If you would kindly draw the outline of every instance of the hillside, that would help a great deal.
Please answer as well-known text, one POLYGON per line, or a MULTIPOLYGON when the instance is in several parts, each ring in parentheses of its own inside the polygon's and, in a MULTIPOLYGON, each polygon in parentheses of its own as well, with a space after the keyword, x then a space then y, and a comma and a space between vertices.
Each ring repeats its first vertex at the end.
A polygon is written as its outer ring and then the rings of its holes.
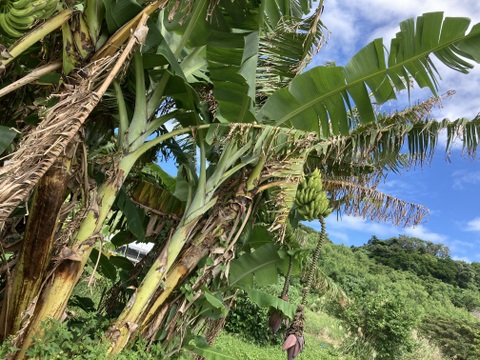
MULTIPOLYGON (((351 248, 329 242, 324 245, 320 263, 308 305, 311 311, 324 318, 330 317, 331 321, 339 321, 341 332, 333 339, 317 331, 316 336, 344 358, 369 359, 480 359, 480 322, 475 315, 480 308, 480 263, 469 264, 451 259, 448 248, 443 245, 405 236, 383 240, 373 237, 363 246, 351 248)), ((252 319, 253 308, 246 309, 244 299, 228 318, 226 330, 242 335, 250 342, 272 341, 265 329, 259 331, 262 314, 252 319), (245 325, 245 315, 248 311, 253 326, 245 325), (247 335, 254 327, 256 332, 252 337, 247 335)), ((289 301, 295 302, 302 286, 302 279, 298 276, 293 278, 289 301)), ((317 235, 312 229, 302 228, 306 246, 312 247, 317 235)), ((274 341, 283 342, 281 333, 274 341)), ((307 318, 307 322, 312 321, 321 327, 318 321, 307 318)), ((266 311, 262 317, 269 319, 266 311)))

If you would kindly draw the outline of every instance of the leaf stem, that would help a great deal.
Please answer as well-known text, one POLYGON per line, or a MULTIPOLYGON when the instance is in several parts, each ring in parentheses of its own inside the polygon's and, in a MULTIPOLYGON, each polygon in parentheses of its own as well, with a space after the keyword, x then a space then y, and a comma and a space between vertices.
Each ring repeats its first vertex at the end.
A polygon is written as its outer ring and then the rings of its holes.
POLYGON ((321 231, 319 237, 312 259, 309 271, 307 276, 307 280, 304 289, 303 287, 303 292, 302 296, 301 305, 306 306, 307 297, 309 293, 313 278, 314 271, 317 265, 322 247, 326 239, 326 225, 324 217, 320 215, 319 220, 321 227, 321 231))

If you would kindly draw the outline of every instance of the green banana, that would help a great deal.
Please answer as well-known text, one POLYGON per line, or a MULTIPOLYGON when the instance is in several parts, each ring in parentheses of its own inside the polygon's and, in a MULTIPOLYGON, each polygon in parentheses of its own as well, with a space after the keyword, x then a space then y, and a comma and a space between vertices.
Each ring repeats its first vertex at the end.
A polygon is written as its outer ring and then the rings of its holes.
POLYGON ((30 16, 36 13, 36 11, 34 7, 32 6, 20 9, 13 7, 5 14, 8 14, 18 18, 21 18, 30 16))
POLYGON ((315 197, 316 189, 314 188, 310 188, 309 187, 308 192, 307 202, 311 202, 314 198, 315 197))
POLYGON ((316 169, 311 173, 302 179, 299 183, 294 203, 298 213, 303 219, 312 221, 320 216, 327 216, 331 210, 329 207, 329 200, 326 193, 323 189, 323 187, 320 170, 316 169))
POLYGON ((10 37, 14 39, 19 38, 24 34, 16 29, 16 28, 11 26, 6 20, 6 14, 4 13, 0 13, 0 28, 10 37))
POLYGON ((17 30, 22 33, 22 37, 23 35, 23 31, 28 30, 32 25, 35 20, 36 19, 31 16, 27 16, 23 18, 18 18, 11 16, 11 13, 7 13, 6 15, 5 13, 5 20, 9 27, 17 30))
POLYGON ((48 2, 47 0, 38 0, 31 2, 31 3, 28 7, 34 8, 36 13, 39 13, 47 6, 48 2))
POLYGON ((57 0, 51 0, 47 1, 46 5, 42 10, 42 14, 39 14, 38 18, 41 19, 47 19, 51 17, 51 16, 57 9, 59 1, 57 0))
POLYGON ((36 20, 34 16, 16 17, 9 13, 5 14, 5 15, 7 23, 12 27, 22 32, 23 32, 30 29, 35 21, 36 20))
POLYGON ((16 9, 22 9, 28 6, 32 2, 29 0, 19 0, 15 1, 11 1, 12 7, 16 9))
POLYGON ((22 37, 26 31, 30 29, 37 19, 47 19, 55 12, 59 0, 37 0, 33 1, 25 0, 16 0, 18 1, 7 0, 0 8, 1 13, 0 26, 6 35, 12 39, 16 39, 22 37))

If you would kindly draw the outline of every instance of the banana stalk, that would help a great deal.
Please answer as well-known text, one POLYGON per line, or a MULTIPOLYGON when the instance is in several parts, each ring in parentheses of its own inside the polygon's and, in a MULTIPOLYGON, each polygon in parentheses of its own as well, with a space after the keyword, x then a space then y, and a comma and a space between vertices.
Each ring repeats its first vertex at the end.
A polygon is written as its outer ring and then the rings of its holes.
POLYGON ((93 0, 86 0, 83 15, 85 19, 90 36, 94 41, 96 43, 100 35, 103 20, 105 16, 105 6, 103 1, 93 0))
POLYGON ((16 359, 22 359, 35 336, 42 336, 43 332, 41 324, 47 317, 60 318, 63 314, 68 301, 95 244, 97 238, 107 216, 126 177, 135 163, 136 159, 126 155, 120 162, 116 174, 100 186, 98 192, 92 200, 92 204, 80 226, 78 231, 69 248, 65 248, 61 251, 51 275, 51 279, 46 281, 40 297, 37 303, 41 305, 33 311, 32 318, 27 330, 24 334, 20 350, 16 355, 16 359))
POLYGON ((42 281, 50 263, 52 249, 58 225, 58 218, 61 207, 64 202, 69 178, 69 171, 74 150, 74 146, 70 143, 65 156, 60 157, 41 179, 37 187, 28 219, 27 229, 19 256, 17 264, 14 270, 11 292, 5 296, 1 310, 0 323, 4 325, 0 330, 0 337, 4 339, 18 331, 22 326, 23 317, 18 314, 23 314, 29 307, 40 289, 42 281), (35 266, 30 265, 35 262, 35 266))
POLYGON ((86 62, 93 54, 95 50, 95 44, 94 40, 90 35, 87 22, 85 20, 80 11, 76 11, 69 20, 64 22, 62 25, 63 47, 63 72, 66 76, 75 68, 81 68, 86 62))
MULTIPOLYGON (((206 197, 205 188, 205 175, 206 171, 205 148, 201 145, 201 161, 199 182, 194 199, 190 204, 184 215, 180 224, 174 233, 149 269, 131 302, 120 315, 117 320, 111 327, 109 331, 108 341, 110 342, 109 353, 116 354, 120 352, 128 342, 140 322, 141 317, 147 312, 155 293, 160 286, 188 239, 190 234, 202 215, 210 208, 206 206, 202 206, 206 197), (187 215, 193 212, 198 213, 195 217, 187 215), (200 197, 202 201, 194 201, 200 197)), ((215 203, 215 199, 212 199, 214 204, 215 203)))
POLYGON ((163 286, 169 272, 177 260, 180 253, 187 242, 191 239, 194 228, 207 211, 216 204, 215 190, 224 182, 233 171, 237 171, 249 163, 234 164, 253 146, 249 142, 239 149, 233 138, 226 146, 213 174, 206 180, 206 169, 205 148, 200 141, 200 148, 201 158, 199 182, 195 195, 185 211, 184 216, 176 230, 156 259, 129 304, 111 327, 109 333, 108 340, 110 344, 109 352, 113 354, 119 353, 129 341, 133 333, 142 322, 142 318, 149 310, 155 300, 154 296, 160 286, 163 286))
POLYGON ((165 277, 164 285, 160 290, 151 306, 142 315, 139 319, 139 325, 140 333, 147 335, 152 335, 157 329, 152 329, 152 325, 158 322, 156 318, 158 311, 165 303, 169 297, 196 267, 201 259, 208 254, 210 248, 218 238, 215 236, 209 236, 208 238, 204 238, 204 234, 200 234, 200 238, 194 241, 190 247, 182 253, 181 258, 176 261, 165 277))
POLYGON ((319 221, 321 225, 321 231, 319 237, 311 262, 309 271, 307 275, 306 283, 303 291, 301 303, 304 306, 306 306, 307 297, 311 286, 315 269, 318 265, 318 261, 320 256, 321 250, 327 238, 326 233, 326 226, 325 219, 323 216, 319 216, 319 221))

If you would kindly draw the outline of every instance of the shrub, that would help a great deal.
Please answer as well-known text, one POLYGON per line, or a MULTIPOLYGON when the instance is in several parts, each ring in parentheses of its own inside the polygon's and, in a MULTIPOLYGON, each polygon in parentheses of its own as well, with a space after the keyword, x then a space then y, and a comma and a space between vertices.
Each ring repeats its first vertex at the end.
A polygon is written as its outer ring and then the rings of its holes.
POLYGON ((403 352, 411 352, 415 343, 412 337, 412 332, 418 322, 419 314, 418 308, 398 293, 386 290, 377 292, 368 292, 356 298, 354 303, 338 312, 339 317, 343 319, 351 334, 344 346, 349 352, 353 352, 357 359, 371 359, 376 355, 376 359, 389 359, 398 358, 403 352))
POLYGON ((279 343, 281 336, 277 337, 273 336, 272 332, 268 326, 269 318, 269 309, 261 308, 250 300, 247 295, 243 293, 238 293, 235 304, 230 311, 226 319, 225 330, 230 333, 239 335, 244 339, 260 345, 264 345, 272 343, 279 343))
MULTIPOLYGON (((44 322, 45 333, 42 339, 35 338, 33 343, 26 353, 27 358, 34 359, 63 359, 92 360, 105 359, 108 344, 102 341, 106 323, 100 318, 92 314, 87 316, 74 318, 64 323, 51 319, 44 322)), ((115 356, 115 360, 134 360, 138 359, 149 360, 164 358, 164 354, 160 345, 148 348, 142 340, 138 340, 131 348, 125 350, 120 354, 115 356)), ((11 342, 7 339, 0 347, 0 358, 4 358, 17 349, 11 346, 11 342)))
POLYGON ((444 354, 451 358, 459 360, 480 359, 480 322, 476 320, 458 319, 450 317, 427 317, 422 322, 419 327, 420 332, 426 337, 430 338, 432 342, 436 343, 441 349, 444 354))

